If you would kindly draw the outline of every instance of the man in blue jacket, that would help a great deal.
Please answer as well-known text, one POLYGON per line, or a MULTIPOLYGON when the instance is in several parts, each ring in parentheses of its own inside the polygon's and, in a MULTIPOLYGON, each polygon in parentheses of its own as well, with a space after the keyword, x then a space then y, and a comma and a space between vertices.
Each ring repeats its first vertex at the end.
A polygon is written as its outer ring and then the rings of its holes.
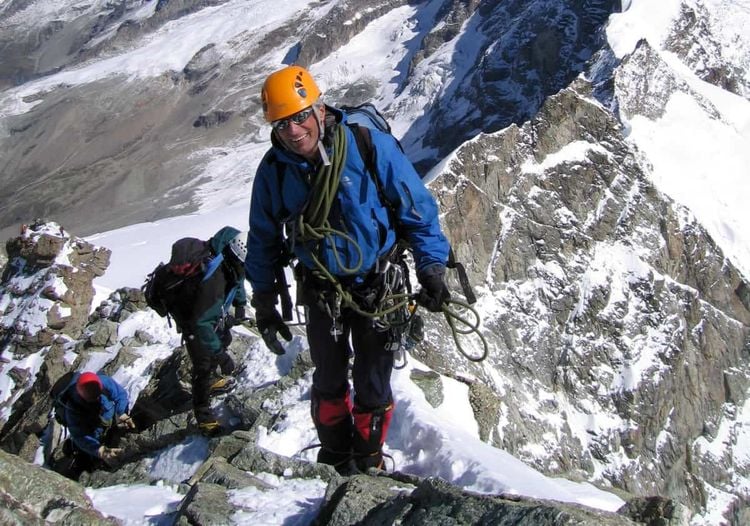
POLYGON ((264 116, 272 126, 272 146, 259 165, 253 185, 248 243, 247 276, 252 286, 257 325, 267 346, 279 355, 285 351, 276 334, 290 341, 291 334, 276 309, 278 267, 284 263, 286 243, 300 263, 296 277, 306 310, 307 335, 314 366, 311 412, 321 445, 317 461, 330 464, 342 473, 382 466, 382 450, 394 408, 390 380, 394 354, 386 348, 388 336, 363 312, 377 310, 378 305, 367 305, 367 298, 378 297, 378 288, 384 286, 379 276, 400 237, 406 238, 413 255, 421 289, 418 302, 435 313, 450 296, 443 279, 450 246, 440 228, 436 203, 392 136, 372 129, 371 134, 377 174, 370 174, 359 152, 352 127, 346 125, 346 114, 319 101, 321 92, 308 72, 300 66, 289 66, 270 75, 263 84, 262 97, 264 116), (347 377, 353 346, 353 397, 347 377), (383 203, 372 177, 376 176, 387 203, 383 203))
POLYGON ((129 404, 127 392, 115 381, 108 376, 89 372, 84 372, 74 376, 69 387, 65 392, 64 405, 64 421, 69 431, 73 449, 68 453, 76 459, 77 476, 81 471, 94 468, 100 460, 109 465, 117 462, 123 450, 106 446, 114 429, 134 429, 135 425, 127 413, 129 404))

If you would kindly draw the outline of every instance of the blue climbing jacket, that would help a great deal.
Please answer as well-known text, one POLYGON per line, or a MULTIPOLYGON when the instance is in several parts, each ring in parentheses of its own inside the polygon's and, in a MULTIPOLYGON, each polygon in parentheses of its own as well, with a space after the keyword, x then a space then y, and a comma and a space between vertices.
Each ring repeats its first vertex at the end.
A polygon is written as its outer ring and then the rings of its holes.
POLYGON ((76 374, 72 379, 70 393, 65 411, 65 420, 72 440, 75 446, 89 455, 98 458, 98 450, 108 430, 116 424, 117 418, 128 411, 128 394, 120 385, 109 376, 98 374, 103 388, 98 402, 88 403, 79 396, 75 388, 75 384, 80 374, 76 374))
MULTIPOLYGON (((381 202, 377 188, 360 155, 352 128, 345 126, 347 144, 346 157, 337 194, 328 217, 332 227, 351 236, 361 250, 361 258, 353 243, 342 236, 333 236, 333 245, 327 240, 317 243, 293 243, 293 253, 307 268, 314 268, 313 253, 331 273, 339 277, 353 276, 346 269, 360 266, 355 278, 363 278, 373 269, 380 258, 387 254, 397 240, 395 219, 400 235, 409 242, 418 272, 434 263, 445 264, 448 258, 449 244, 440 227, 436 202, 392 135, 371 128, 372 143, 376 154, 377 172, 387 203, 381 202), (389 216, 388 203, 394 208, 395 217, 389 216)), ((259 165, 253 185, 250 212, 250 233, 248 240, 247 276, 255 293, 275 291, 274 269, 280 262, 284 247, 282 224, 298 218, 310 197, 311 179, 316 176, 316 168, 303 158, 287 150, 272 136, 272 146, 259 165)), ((346 124, 346 113, 327 106, 327 111, 333 114, 338 125, 346 124)), ((337 155, 328 147, 329 156, 337 155)))

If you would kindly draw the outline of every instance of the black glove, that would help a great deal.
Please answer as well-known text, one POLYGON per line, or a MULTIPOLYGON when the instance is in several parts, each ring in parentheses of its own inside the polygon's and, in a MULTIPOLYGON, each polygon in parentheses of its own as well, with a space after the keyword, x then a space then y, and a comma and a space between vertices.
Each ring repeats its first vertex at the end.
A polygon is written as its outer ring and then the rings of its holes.
POLYGON ((282 336, 287 342, 293 338, 290 330, 283 321, 275 306, 276 304, 276 293, 256 293, 253 297, 251 304, 255 308, 256 318, 256 325, 266 345, 274 354, 281 355, 285 354, 285 350, 278 339, 277 334, 282 336))
POLYGON ((234 373, 236 366, 234 361, 227 351, 225 350, 217 355, 215 361, 219 367, 222 374, 226 376, 231 375, 234 373))
POLYGON ((438 264, 432 264, 418 274, 418 280, 422 287, 418 293, 416 299, 417 303, 432 312, 442 312, 442 307, 444 302, 450 299, 450 293, 444 281, 445 271, 445 266, 438 264))
POLYGON ((242 306, 235 306, 234 311, 234 317, 237 324, 246 319, 247 319, 244 305, 240 305, 242 306))

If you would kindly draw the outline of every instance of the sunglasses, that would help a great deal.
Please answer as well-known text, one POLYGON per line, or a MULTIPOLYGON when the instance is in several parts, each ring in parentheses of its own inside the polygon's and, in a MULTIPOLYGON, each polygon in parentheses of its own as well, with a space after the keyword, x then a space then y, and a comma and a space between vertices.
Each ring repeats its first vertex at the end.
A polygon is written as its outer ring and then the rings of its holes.
POLYGON ((282 131, 288 128, 293 121, 296 125, 300 125, 306 121, 314 111, 312 107, 309 107, 289 117, 277 120, 272 122, 272 126, 274 130, 278 131, 282 131))

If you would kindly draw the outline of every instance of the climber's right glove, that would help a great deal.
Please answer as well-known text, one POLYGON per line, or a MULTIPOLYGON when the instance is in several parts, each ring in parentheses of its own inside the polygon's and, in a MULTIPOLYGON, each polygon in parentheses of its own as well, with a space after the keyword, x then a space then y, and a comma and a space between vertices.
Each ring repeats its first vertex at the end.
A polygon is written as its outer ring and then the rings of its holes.
POLYGON ((281 355, 285 354, 285 349, 278 339, 277 335, 279 335, 287 341, 291 341, 292 337, 290 329, 283 321, 275 306, 277 302, 277 294, 274 292, 266 293, 255 293, 251 303, 255 310, 256 316, 256 325, 266 345, 273 354, 281 355))
POLYGON ((135 430, 136 428, 135 422, 133 420, 126 412, 118 417, 116 425, 117 428, 125 430, 135 430))

